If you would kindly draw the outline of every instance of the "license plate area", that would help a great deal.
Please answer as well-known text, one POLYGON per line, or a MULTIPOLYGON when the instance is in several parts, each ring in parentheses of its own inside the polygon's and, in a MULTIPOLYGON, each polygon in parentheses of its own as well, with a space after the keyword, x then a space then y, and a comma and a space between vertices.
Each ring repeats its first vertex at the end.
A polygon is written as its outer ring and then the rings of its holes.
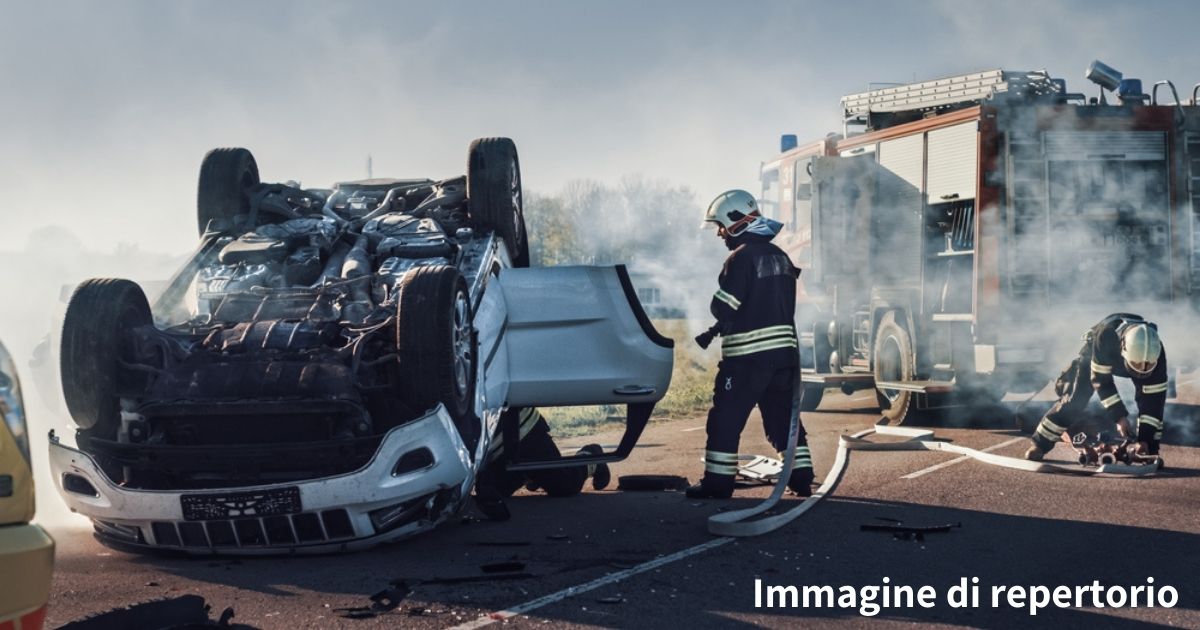
POLYGON ((184 519, 188 521, 196 521, 241 518, 250 518, 298 513, 303 511, 298 486, 262 490, 222 493, 188 494, 180 496, 184 519))

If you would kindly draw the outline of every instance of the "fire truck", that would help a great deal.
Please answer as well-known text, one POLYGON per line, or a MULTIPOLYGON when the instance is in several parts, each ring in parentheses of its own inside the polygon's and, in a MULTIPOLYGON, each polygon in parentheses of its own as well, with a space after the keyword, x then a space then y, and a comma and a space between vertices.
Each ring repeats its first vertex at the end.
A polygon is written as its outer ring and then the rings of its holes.
POLYGON ((1110 312, 1135 312, 1157 322, 1177 364, 1185 354, 1200 299, 1200 111, 1197 85, 1185 102, 1170 81, 1159 81, 1144 94, 1142 82, 1095 61, 1086 76, 1100 88, 1095 96, 1068 92, 1066 82, 1041 71, 992 70, 843 96, 844 130, 801 146, 794 135, 782 136, 781 153, 761 166, 762 210, 786 225, 779 242, 803 270, 798 308, 806 410, 816 409, 826 389, 874 389, 885 420, 897 424, 925 410, 965 404, 993 404, 1006 393, 1039 391, 1080 346, 1080 333, 1110 312))

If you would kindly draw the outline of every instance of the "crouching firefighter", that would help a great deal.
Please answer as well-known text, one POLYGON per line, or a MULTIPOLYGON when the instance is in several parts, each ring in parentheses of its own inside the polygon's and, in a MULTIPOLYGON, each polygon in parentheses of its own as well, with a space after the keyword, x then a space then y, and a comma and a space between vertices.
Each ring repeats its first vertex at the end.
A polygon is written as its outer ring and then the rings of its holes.
POLYGON ((1167 358, 1155 325, 1134 314, 1118 313, 1106 317, 1087 332, 1079 355, 1060 376, 1055 385, 1059 399, 1040 422, 1031 438, 1033 443, 1025 453, 1026 459, 1040 461, 1062 436, 1069 434, 1073 426, 1084 420, 1084 412, 1094 389, 1103 405, 1106 420, 1115 424, 1123 438, 1137 440, 1132 447, 1134 454, 1158 455, 1162 435, 1164 411, 1168 385, 1167 358), (1138 414, 1135 430, 1127 420, 1128 412, 1114 383, 1113 376, 1130 378, 1135 385, 1138 414))
MULTIPOLYGON (((793 265, 787 254, 771 242, 783 225, 760 215, 754 196, 742 190, 729 190, 716 198, 705 213, 705 225, 714 224, 731 253, 725 261, 710 308, 718 323, 695 340, 706 349, 716 335, 722 336, 722 355, 715 384, 712 407, 708 415, 704 475, 700 483, 687 489, 688 498, 727 498, 732 495, 738 464, 739 437, 753 408, 758 405, 768 440, 784 457, 787 450, 794 389, 798 383, 799 351, 794 322, 797 280, 801 271, 793 265)), ((814 471, 803 425, 799 426, 793 471, 788 481, 789 489, 801 496, 810 496, 814 471)))
MULTIPOLYGON (((500 423, 501 430, 497 435, 495 445, 489 452, 489 460, 476 484, 476 503, 487 516, 495 520, 507 520, 509 513, 503 501, 523 486, 531 490, 541 490, 551 497, 570 497, 580 493, 586 481, 591 478, 593 489, 600 490, 606 488, 612 478, 607 464, 584 465, 526 471, 508 471, 507 466, 511 460, 511 449, 504 449, 504 426, 515 418, 518 423, 519 453, 522 461, 556 460, 562 455, 550 434, 550 426, 535 407, 506 409, 500 423)), ((596 444, 588 444, 579 449, 575 456, 603 455, 603 448, 596 444)))

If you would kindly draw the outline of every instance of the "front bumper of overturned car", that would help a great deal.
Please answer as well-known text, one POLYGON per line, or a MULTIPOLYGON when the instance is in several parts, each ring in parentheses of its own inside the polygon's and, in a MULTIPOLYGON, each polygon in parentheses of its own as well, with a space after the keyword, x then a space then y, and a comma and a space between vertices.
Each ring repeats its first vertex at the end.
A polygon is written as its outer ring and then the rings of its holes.
POLYGON ((90 455, 51 439, 50 464, 60 493, 71 510, 93 519, 98 539, 117 547, 204 554, 259 555, 348 551, 402 538, 433 528, 458 510, 475 480, 471 457, 448 413, 440 405, 425 416, 387 432, 369 463, 353 473, 298 482, 205 490, 141 490, 122 487, 113 482, 90 455), (259 516, 242 505, 227 518, 192 520, 184 518, 183 495, 222 495, 293 488, 299 490, 300 512, 259 516))

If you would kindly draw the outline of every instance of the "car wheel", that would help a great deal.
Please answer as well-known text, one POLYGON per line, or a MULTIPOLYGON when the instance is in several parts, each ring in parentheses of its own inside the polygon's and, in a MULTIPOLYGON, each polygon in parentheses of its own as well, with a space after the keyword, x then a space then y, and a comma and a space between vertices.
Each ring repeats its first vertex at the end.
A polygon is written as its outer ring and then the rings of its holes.
POLYGON ((119 395, 131 384, 131 376, 124 374, 120 364, 134 362, 132 348, 127 332, 136 327, 153 323, 151 311, 143 290, 134 282, 121 279, 90 279, 79 285, 68 302, 62 333, 60 364, 62 387, 67 408, 80 430, 81 437, 115 438, 120 425, 119 395))
POLYGON ((515 145, 510 138, 477 138, 469 147, 467 178, 467 191, 468 211, 475 226, 480 229, 494 230, 508 247, 514 267, 527 267, 530 261, 526 227, 523 215, 522 188, 519 161, 515 145))
POLYGON ((217 148, 208 152, 203 159, 199 177, 197 201, 198 230, 200 235, 204 234, 210 221, 219 220, 231 224, 237 215, 246 215, 250 212, 249 189, 260 183, 259 172, 255 159, 249 150, 242 148, 217 148))
MULTIPOLYGON (((882 319, 877 330, 873 353, 874 375, 876 382, 904 382, 913 380, 915 372, 915 355, 909 333, 896 319, 896 311, 886 313, 882 319)), ((891 424, 898 425, 903 423, 909 413, 914 392, 900 390, 876 388, 876 392, 881 413, 891 424)))
POLYGON ((407 273, 402 281, 398 305, 396 342, 399 359, 399 391, 405 402, 416 409, 426 410, 441 402, 454 419, 464 418, 471 410, 475 382, 475 353, 470 304, 465 281, 456 268, 444 265, 432 265, 414 269, 407 273))

